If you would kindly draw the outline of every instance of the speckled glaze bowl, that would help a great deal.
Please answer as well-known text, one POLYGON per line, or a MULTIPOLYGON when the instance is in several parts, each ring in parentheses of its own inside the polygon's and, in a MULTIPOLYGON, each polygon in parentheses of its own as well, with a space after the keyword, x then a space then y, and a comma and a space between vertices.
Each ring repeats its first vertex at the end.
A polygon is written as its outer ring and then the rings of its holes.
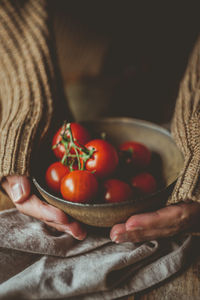
POLYGON ((161 207, 164 205, 172 190, 174 184, 178 176, 183 165, 183 157, 173 140, 169 132, 161 127, 146 121, 136 119, 122 118, 110 118, 96 121, 82 122, 85 127, 96 134, 100 134, 102 132, 106 132, 109 141, 116 146, 123 142, 132 140, 140 142, 146 145, 152 152, 152 171, 159 181, 159 177, 162 182, 159 189, 152 195, 142 198, 137 197, 134 199, 122 203, 108 204, 82 204, 69 202, 51 193, 45 184, 44 179, 44 174, 47 167, 52 161, 46 154, 51 151, 45 151, 41 148, 38 154, 38 159, 41 163, 34 168, 33 175, 33 182, 42 197, 49 203, 59 208, 77 220, 86 224, 99 227, 110 227, 125 220, 132 215, 161 207))

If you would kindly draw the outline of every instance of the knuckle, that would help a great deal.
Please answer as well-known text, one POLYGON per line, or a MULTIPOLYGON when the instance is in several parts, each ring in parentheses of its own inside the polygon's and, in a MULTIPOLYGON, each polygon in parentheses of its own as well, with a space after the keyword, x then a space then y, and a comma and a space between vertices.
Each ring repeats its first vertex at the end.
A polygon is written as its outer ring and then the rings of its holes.
POLYGON ((170 227, 170 230, 173 234, 174 232, 176 233, 180 231, 185 228, 190 221, 190 216, 188 210, 184 207, 186 206, 181 205, 177 205, 173 207, 174 219, 173 226, 170 227))
POLYGON ((183 210, 182 206, 178 205, 177 205, 173 207, 174 213, 174 217, 179 218, 177 219, 181 219, 183 215, 183 210))
POLYGON ((180 218, 180 221, 178 225, 180 230, 186 228, 187 226, 190 222, 191 217, 189 211, 187 209, 183 209, 182 214, 180 218))
POLYGON ((190 219, 190 217, 188 213, 184 213, 181 218, 181 222, 183 225, 188 223, 190 219))

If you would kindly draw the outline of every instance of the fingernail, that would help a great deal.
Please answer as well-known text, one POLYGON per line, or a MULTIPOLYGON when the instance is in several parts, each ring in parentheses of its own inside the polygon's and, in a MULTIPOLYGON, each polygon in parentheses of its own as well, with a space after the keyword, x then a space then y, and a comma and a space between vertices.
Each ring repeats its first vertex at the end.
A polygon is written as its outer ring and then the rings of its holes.
POLYGON ((118 235, 117 235, 112 238, 112 241, 118 244, 119 243, 127 242, 128 240, 128 234, 126 233, 118 235))
POLYGON ((71 236, 71 231, 67 229, 65 229, 64 232, 70 234, 71 236))
POLYGON ((114 242, 116 242, 118 238, 118 237, 116 234, 115 236, 110 239, 114 242))
POLYGON ((77 239, 80 240, 86 239, 85 238, 87 234, 85 233, 87 232, 82 230, 78 232, 80 233, 78 234, 73 236, 77 239))
POLYGON ((17 203, 20 200, 24 193, 23 190, 22 185, 18 183, 17 183, 12 186, 11 187, 11 194, 13 201, 17 203))
POLYGON ((75 236, 76 239, 81 241, 82 240, 86 239, 85 238, 85 234, 84 236, 82 235, 78 235, 80 236, 75 236))
POLYGON ((73 234, 72 231, 67 228, 66 230, 65 228, 65 232, 72 236, 76 239, 78 240, 82 240, 86 237, 86 233, 84 233, 84 232, 78 235, 73 234))

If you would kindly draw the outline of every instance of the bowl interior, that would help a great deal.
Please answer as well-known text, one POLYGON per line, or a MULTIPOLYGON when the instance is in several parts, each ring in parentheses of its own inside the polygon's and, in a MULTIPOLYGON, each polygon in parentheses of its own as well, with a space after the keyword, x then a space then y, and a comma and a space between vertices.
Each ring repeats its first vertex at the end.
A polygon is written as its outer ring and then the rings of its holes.
POLYGON ((94 132, 94 136, 102 132, 105 132, 108 139, 111 143, 118 147, 120 143, 133 140, 134 141, 140 142, 147 146, 152 152, 152 160, 150 168, 153 173, 158 176, 161 176, 165 187, 169 186, 172 183, 176 180, 178 176, 183 165, 183 158, 182 154, 176 145, 169 132, 165 129, 159 126, 149 122, 141 120, 136 119, 120 118, 110 118, 110 119, 88 122, 83 122, 83 125, 94 132))
MULTIPOLYGON (((159 183, 159 188, 156 194, 170 186, 177 178, 183 165, 183 157, 172 138, 169 132, 161 127, 151 123, 137 119, 121 118, 110 118, 96 121, 82 122, 82 123, 95 137, 100 136, 101 132, 105 132, 108 140, 114 145, 118 147, 120 143, 127 141, 136 141, 145 144, 152 152, 152 160, 150 170, 156 178, 159 183)), ((115 210, 117 215, 121 213, 117 211, 118 207, 125 207, 127 203, 107 204, 85 204, 73 203, 62 199, 62 196, 55 195, 51 192, 49 190, 45 183, 45 172, 49 164, 56 160, 55 159, 51 150, 51 146, 48 142, 46 145, 42 144, 37 154, 36 160, 33 165, 33 170, 34 182, 37 188, 44 198, 48 201, 50 200, 56 206, 60 202, 61 206, 60 207, 70 214, 69 208, 73 208, 73 217, 80 215, 80 208, 85 209, 91 209, 97 221, 97 215, 95 216, 95 210, 101 209, 102 214, 104 213, 102 209, 107 207, 114 208, 113 213, 115 210)), ((137 203, 137 199, 133 199, 132 203, 133 207, 137 203)), ((111 219, 109 224, 114 224, 111 219)), ((101 224, 97 222, 97 226, 101 226, 101 224)), ((130 201, 127 201, 129 206, 130 208, 130 201)), ((99 218, 100 221, 102 219, 102 215, 99 218)), ((83 222, 84 218, 79 220, 83 222)), ((86 221, 87 224, 91 224, 89 222, 86 221)))

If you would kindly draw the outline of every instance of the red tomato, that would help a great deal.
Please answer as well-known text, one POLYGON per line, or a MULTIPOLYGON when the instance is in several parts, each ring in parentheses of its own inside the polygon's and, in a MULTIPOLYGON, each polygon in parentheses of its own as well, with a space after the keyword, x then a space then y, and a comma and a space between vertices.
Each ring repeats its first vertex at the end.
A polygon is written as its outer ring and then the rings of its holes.
POLYGON ((155 178, 150 174, 146 172, 142 173, 141 173, 135 176, 131 179, 131 185, 136 188, 137 188, 139 192, 140 192, 144 195, 146 195, 154 193, 156 190, 157 186, 155 178))
POLYGON ((61 180, 65 175, 69 173, 69 169, 61 163, 60 162, 56 162, 52 164, 48 167, 45 177, 46 183, 51 190, 57 193, 61 192, 60 191, 60 184, 61 180))
POLYGON ((104 185, 105 192, 104 197, 105 202, 113 203, 116 202, 123 202, 127 200, 129 200, 133 193, 131 187, 126 183, 120 180, 116 179, 108 179, 110 180, 106 180, 103 185, 104 185))
POLYGON ((106 177, 112 174, 115 170, 118 164, 119 158, 116 150, 111 144, 104 140, 99 139, 95 139, 86 144, 85 147, 90 150, 94 149, 94 152, 91 158, 87 160, 85 167, 88 171, 93 172, 94 172, 97 177, 102 178, 106 177))
POLYGON ((121 144, 119 148, 122 152, 126 152, 128 156, 127 157, 127 162, 130 163, 130 162, 136 167, 143 168, 148 166, 150 162, 151 158, 151 153, 149 149, 144 145, 140 143, 132 141, 128 141, 121 144), (128 155, 130 152, 130 156, 128 155))
POLYGON ((65 199, 72 202, 85 203, 87 203, 94 199, 98 191, 98 183, 96 178, 95 175, 87 171, 77 170, 78 171, 73 171, 67 175, 62 179, 61 184, 60 190, 63 197, 65 199))
MULTIPOLYGON (((71 123, 71 127, 72 133, 74 140, 77 140, 80 144, 85 145, 90 139, 90 135, 88 131, 81 125, 78 123, 71 123)), ((53 149, 53 151, 56 157, 60 159, 62 159, 63 156, 65 152, 65 148, 63 144, 59 144, 56 148, 53 149)), ((60 142, 62 138, 60 134, 62 133, 62 126, 53 137, 52 146, 56 145, 60 142)), ((69 137, 69 135, 66 136, 69 137)))

